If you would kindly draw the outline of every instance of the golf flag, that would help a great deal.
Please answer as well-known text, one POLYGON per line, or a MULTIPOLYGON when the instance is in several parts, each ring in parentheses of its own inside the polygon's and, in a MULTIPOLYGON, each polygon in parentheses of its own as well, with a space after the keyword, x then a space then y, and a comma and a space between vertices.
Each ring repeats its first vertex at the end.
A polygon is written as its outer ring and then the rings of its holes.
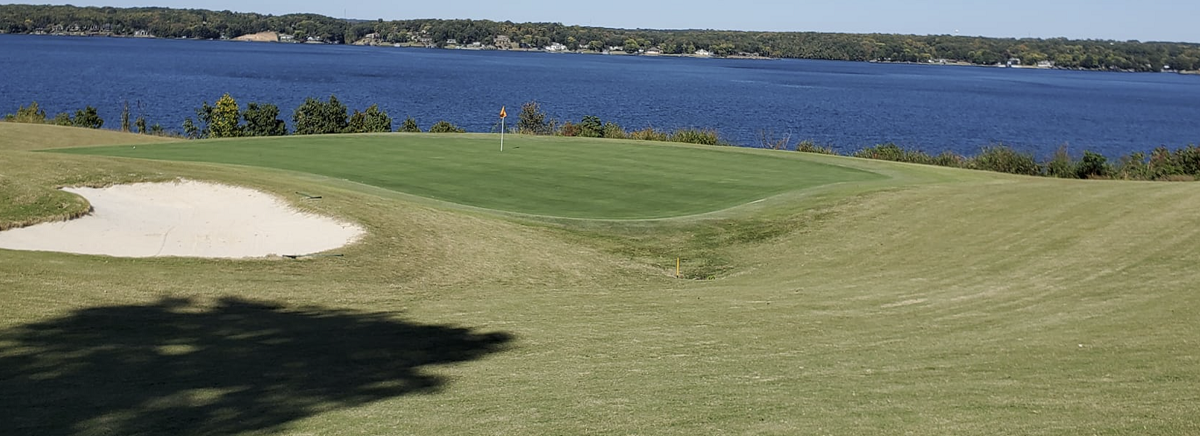
POLYGON ((506 118, 507 116, 504 105, 502 108, 499 115, 502 119, 506 118))

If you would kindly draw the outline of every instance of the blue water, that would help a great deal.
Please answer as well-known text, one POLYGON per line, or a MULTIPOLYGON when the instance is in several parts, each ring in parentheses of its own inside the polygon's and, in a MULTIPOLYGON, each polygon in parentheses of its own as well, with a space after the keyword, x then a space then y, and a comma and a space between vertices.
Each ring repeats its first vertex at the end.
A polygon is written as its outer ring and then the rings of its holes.
POLYGON ((326 98, 333 93, 353 110, 377 103, 397 121, 411 115, 425 128, 442 118, 475 132, 495 131, 499 106, 506 105, 512 115, 523 102, 537 99, 554 118, 577 121, 585 115, 595 115, 633 129, 649 126, 669 130, 681 127, 714 127, 733 144, 758 146, 761 134, 819 141, 847 151, 886 141, 934 152, 949 150, 970 155, 987 144, 1004 143, 1045 156, 1064 143, 1077 153, 1086 148, 1112 156, 1166 145, 1173 148, 1200 141, 1200 76, 980 68, 792 60, 773 61, 614 56, 173 40, 0 35, 0 112, 9 113, 35 99, 50 114, 96 105, 109 128, 117 128, 123 100, 149 120, 175 130, 204 101, 213 102, 227 91, 243 104, 254 101, 278 104, 290 125, 290 113, 308 96, 326 98))

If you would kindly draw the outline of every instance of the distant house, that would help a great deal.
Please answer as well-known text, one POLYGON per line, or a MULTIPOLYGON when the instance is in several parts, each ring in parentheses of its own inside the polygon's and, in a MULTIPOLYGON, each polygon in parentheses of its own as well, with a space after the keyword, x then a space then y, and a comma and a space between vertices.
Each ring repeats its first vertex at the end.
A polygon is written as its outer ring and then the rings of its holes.
POLYGON ((714 54, 713 53, 705 49, 695 50, 694 55, 698 57, 710 57, 714 54))
POLYGON ((294 35, 286 34, 280 34, 278 39, 282 42, 293 42, 294 40, 294 35))
POLYGON ((450 45, 457 45, 458 43, 457 39, 453 38, 450 38, 446 40, 445 44, 449 46, 450 45))
POLYGON ((645 50, 644 54, 647 55, 651 56, 655 56, 662 55, 663 53, 660 47, 652 47, 650 48, 645 50))
POLYGON ((1045 60, 1041 60, 1043 61, 1038 61, 1036 65, 1039 68, 1053 68, 1055 65, 1053 61, 1045 60))
POLYGON ((555 42, 547 46, 543 49, 548 52, 564 52, 568 49, 566 46, 560 43, 555 42))

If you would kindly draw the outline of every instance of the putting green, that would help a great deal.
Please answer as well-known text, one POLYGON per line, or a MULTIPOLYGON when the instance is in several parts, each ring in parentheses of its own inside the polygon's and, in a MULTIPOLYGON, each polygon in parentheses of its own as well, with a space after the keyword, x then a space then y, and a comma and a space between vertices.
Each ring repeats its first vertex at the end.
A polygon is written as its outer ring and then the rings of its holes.
POLYGON ((790 154, 629 141, 568 139, 548 137, 510 136, 502 153, 496 135, 433 135, 386 134, 380 135, 340 135, 198 141, 155 145, 83 148, 58 151, 69 153, 248 165, 313 173, 460 204, 517 213, 574 218, 625 219, 659 218, 699 214, 728 208, 787 192, 835 183, 874 180, 884 176, 860 170, 795 159, 790 154))

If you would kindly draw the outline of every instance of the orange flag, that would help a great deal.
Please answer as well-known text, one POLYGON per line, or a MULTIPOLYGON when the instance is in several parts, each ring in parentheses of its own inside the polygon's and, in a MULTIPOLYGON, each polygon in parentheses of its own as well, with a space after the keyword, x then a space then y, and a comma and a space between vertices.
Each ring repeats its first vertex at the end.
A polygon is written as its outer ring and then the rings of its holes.
POLYGON ((507 116, 504 105, 502 108, 500 112, 500 118, 505 119, 507 116))

